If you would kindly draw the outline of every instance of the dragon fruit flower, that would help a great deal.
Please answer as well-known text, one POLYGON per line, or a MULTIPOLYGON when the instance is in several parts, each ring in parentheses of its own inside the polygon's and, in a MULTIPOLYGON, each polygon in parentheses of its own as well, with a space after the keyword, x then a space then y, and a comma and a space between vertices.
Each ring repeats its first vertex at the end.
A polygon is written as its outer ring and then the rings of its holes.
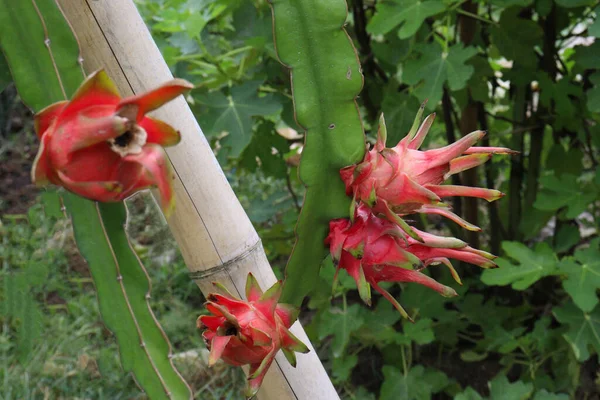
POLYGON ((412 228, 420 239, 406 238, 403 230, 396 223, 377 216, 366 205, 362 204, 356 208, 353 220, 345 219, 330 220, 330 232, 324 243, 329 245, 331 255, 336 267, 335 282, 340 269, 344 269, 356 282, 362 300, 367 304, 371 305, 371 286, 391 302, 404 317, 410 319, 403 307, 384 289, 379 286, 379 282, 414 282, 428 287, 447 297, 457 296, 455 290, 438 282, 420 271, 431 265, 443 264, 448 267, 454 279, 461 285, 460 278, 450 262, 450 258, 477 265, 483 268, 496 268, 493 255, 471 247, 460 239, 441 237, 412 228))
POLYGON ((99 70, 88 77, 69 101, 61 101, 48 106, 35 116, 35 130, 41 142, 32 170, 32 181, 38 185, 55 184, 83 197, 100 202, 113 202, 120 201, 140 190, 155 186, 159 189, 162 209, 168 214, 173 206, 172 173, 170 164, 162 147, 176 145, 180 140, 180 133, 164 122, 145 115, 193 88, 192 84, 180 79, 174 79, 155 89, 143 94, 122 99, 114 84, 103 70, 99 70))
POLYGON ((492 202, 505 195, 498 190, 452 185, 441 185, 450 176, 485 163, 495 154, 512 154, 517 153, 509 149, 498 147, 471 147, 485 135, 485 131, 476 131, 445 147, 424 151, 419 150, 435 118, 435 114, 428 115, 419 127, 424 107, 423 103, 409 133, 394 148, 385 148, 387 132, 383 115, 381 115, 376 144, 366 155, 361 163, 343 168, 340 173, 348 195, 372 208, 374 212, 382 214, 402 227, 408 235, 415 239, 421 240, 415 231, 402 219, 403 215, 414 213, 438 214, 447 217, 469 230, 478 231, 480 229, 451 212, 449 206, 441 201, 446 197, 459 196, 478 197, 492 202))
POLYGON ((281 349, 289 362, 295 367, 296 363, 295 352, 305 353, 310 350, 288 330, 298 317, 298 309, 290 305, 277 303, 281 293, 281 281, 275 284, 263 294, 254 276, 249 273, 245 289, 247 301, 240 300, 227 291, 222 285, 214 284, 228 295, 210 294, 207 298, 206 308, 213 315, 203 315, 198 318, 197 327, 204 330, 203 337, 210 351, 209 362, 210 367, 219 359, 235 366, 250 365, 246 395, 249 399, 256 394, 277 352, 281 349))

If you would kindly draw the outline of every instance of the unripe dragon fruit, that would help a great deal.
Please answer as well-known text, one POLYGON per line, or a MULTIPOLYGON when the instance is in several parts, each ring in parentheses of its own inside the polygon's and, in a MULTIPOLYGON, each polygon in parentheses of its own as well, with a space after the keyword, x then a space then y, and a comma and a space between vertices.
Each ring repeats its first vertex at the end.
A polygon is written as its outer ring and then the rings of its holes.
POLYGON ((440 185, 450 176, 485 163, 494 154, 514 154, 512 150, 499 147, 471 147, 485 135, 485 131, 475 131, 455 142, 442 148, 423 151, 418 150, 426 136, 435 118, 435 114, 431 114, 419 125, 423 112, 422 106, 408 135, 392 148, 385 148, 387 133, 383 115, 381 116, 376 145, 366 155, 361 163, 343 168, 340 173, 348 195, 352 195, 355 200, 368 205, 374 212, 382 214, 402 227, 404 231, 414 239, 420 240, 419 235, 400 217, 412 213, 439 214, 452 220, 469 230, 477 231, 481 229, 469 223, 450 211, 449 206, 442 202, 442 198, 454 196, 477 197, 492 201, 504 196, 499 190, 450 185, 440 185))
POLYGON ((353 221, 346 219, 338 219, 330 221, 330 231, 325 243, 329 245, 333 261, 337 265, 336 276, 340 269, 344 269, 356 282, 361 297, 369 306, 371 299, 371 286, 389 300, 404 317, 410 319, 401 305, 384 289, 379 286, 379 282, 415 282, 428 287, 447 297, 456 296, 455 290, 438 282, 421 272, 425 268, 430 265, 443 264, 447 266, 455 280, 461 285, 461 282, 449 259, 454 259, 477 265, 483 268, 495 268, 494 255, 472 248, 459 239, 436 236, 411 227, 420 239, 406 238, 404 233, 396 223, 376 216, 364 203, 356 208, 353 221))
POLYGON ((203 337, 210 351, 209 365, 213 365, 219 358, 233 366, 250 365, 246 394, 248 398, 253 397, 257 392, 269 367, 280 349, 292 365, 296 366, 296 357, 294 352, 306 353, 310 350, 288 330, 299 315, 297 308, 286 304, 277 304, 281 293, 281 281, 275 284, 263 294, 255 278, 249 273, 246 285, 246 301, 239 300, 220 285, 215 284, 228 295, 210 294, 207 298, 206 308, 213 315, 203 315, 198 318, 197 327, 204 330, 203 337))

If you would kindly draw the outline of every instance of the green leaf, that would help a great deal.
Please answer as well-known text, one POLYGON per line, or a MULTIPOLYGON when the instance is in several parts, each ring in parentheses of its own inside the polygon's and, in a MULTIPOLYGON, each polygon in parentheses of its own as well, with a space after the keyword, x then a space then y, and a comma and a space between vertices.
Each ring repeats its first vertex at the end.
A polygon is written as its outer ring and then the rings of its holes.
MULTIPOLYGON (((139 385, 154 399, 167 399, 169 391, 173 398, 191 398, 190 390, 169 360, 170 345, 149 307, 147 297, 150 286, 147 275, 127 239, 125 231, 126 210, 123 203, 99 205, 66 192, 63 197, 68 211, 72 218, 76 241, 81 253, 87 261, 93 276, 102 315, 107 327, 116 334, 124 370, 133 373, 139 385)), ((0 0, 0 44, 10 66, 16 86, 23 101, 36 111, 54 102, 64 99, 75 91, 83 79, 78 61, 79 49, 71 31, 56 3, 47 1, 27 2, 15 2, 8 0, 0 0), (43 18, 48 32, 48 38, 44 37, 44 29, 38 10, 43 18), (43 42, 49 39, 50 51, 43 42)))
POLYGON ((283 157, 284 154, 289 151, 289 146, 287 140, 278 134, 273 123, 265 121, 258 125, 249 145, 244 150, 241 155, 239 162, 240 166, 249 171, 254 172, 260 168, 266 175, 281 179, 287 178, 287 166, 283 157))
POLYGON ((568 303, 562 306, 554 308, 553 313, 557 320, 562 324, 568 326, 568 331, 563 336, 570 345, 577 360, 580 362, 586 361, 590 356, 589 348, 593 348, 598 353, 600 353, 600 308, 596 307, 592 312, 588 313, 583 312, 574 303, 568 303))
POLYGON ((518 242, 510 242, 506 241, 501 244, 506 256, 518 262, 516 265, 506 258, 500 258, 495 261, 500 268, 486 270, 482 273, 481 280, 488 285, 498 285, 502 286, 511 284, 513 289, 523 291, 543 277, 557 273, 557 261, 556 256, 552 249, 545 243, 538 243, 533 251, 523 244, 518 242))
POLYGON ((259 97, 258 90, 262 82, 252 81, 231 88, 229 96, 217 91, 202 95, 196 95, 195 99, 201 104, 203 118, 201 119, 203 131, 209 136, 218 137, 221 148, 219 152, 219 158, 238 157, 250 142, 252 137, 252 117, 259 116, 266 116, 278 114, 282 110, 282 106, 276 97, 270 94, 259 97))
POLYGON ((489 384, 490 390, 490 400, 524 400, 529 398, 533 393, 534 388, 532 383, 526 383, 522 381, 517 381, 513 383, 509 382, 506 376, 502 375, 499 375, 492 380, 489 384))
POLYGON ((327 310, 325 314, 325 318, 321 319, 318 329, 319 339, 322 339, 330 335, 333 335, 332 345, 333 355, 337 357, 341 356, 349 342, 351 334, 355 331, 360 328, 363 323, 363 319, 361 316, 361 306, 358 304, 354 304, 345 310, 332 307, 327 310))
POLYGON ((545 211, 554 211, 566 207, 565 218, 572 219, 578 217, 581 213, 585 211, 592 202, 597 199, 598 193, 591 185, 583 185, 579 183, 577 177, 569 174, 564 174, 558 177, 553 174, 544 176, 539 180, 543 187, 539 192, 534 205, 535 208, 545 211))
POLYGON ((580 230, 576 223, 572 224, 568 224, 560 225, 555 235, 554 239, 555 243, 554 248, 557 253, 561 253, 567 251, 579 243, 580 239, 580 230))
POLYGON ((578 114, 578 104, 574 99, 579 98, 582 94, 581 87, 574 84, 567 77, 555 82, 545 73, 541 73, 538 77, 539 87, 541 88, 540 95, 540 103, 550 109, 554 108, 556 114, 553 125, 554 129, 561 129, 565 127, 577 130, 579 121, 577 120, 578 114))
POLYGON ((593 310, 599 302, 596 292, 600 289, 600 259, 599 240, 594 240, 587 249, 578 249, 572 258, 564 258, 559 264, 560 271, 568 276, 563 282, 563 286, 565 290, 572 298, 575 304, 584 312, 589 312, 593 310))
POLYGON ((575 65, 584 69, 595 69, 598 67, 600 60, 600 41, 595 41, 592 45, 586 46, 581 45, 575 47, 575 55, 574 57, 575 65))
POLYGON ((556 4, 562 7, 569 8, 573 8, 585 6, 594 4, 595 2, 591 0, 556 0, 556 4))
POLYGON ((422 25, 426 18, 437 14, 445 10, 445 6, 443 2, 439 0, 392 0, 384 2, 377 2, 376 11, 373 17, 367 25, 367 32, 375 35, 384 34, 399 26, 398 36, 402 39, 408 38, 414 35, 422 25))
POLYGON ((544 389, 541 390, 536 392, 536 394, 533 399, 534 400, 569 400, 569 396, 567 394, 557 393, 551 393, 547 391, 544 389))
POLYGON ((421 365, 413 366, 406 374, 402 374, 398 368, 387 365, 382 368, 384 379, 381 389, 381 394, 379 400, 395 400, 399 399, 408 400, 427 400, 431 398, 433 393, 437 393, 447 386, 449 382, 448 378, 443 372, 431 369, 427 369, 421 365))
POLYGON ((334 379, 338 382, 346 382, 350 377, 353 368, 357 365, 358 361, 358 356, 353 354, 349 355, 344 355, 334 358, 332 366, 333 374, 334 379))
POLYGON ((434 109, 442 98, 443 87, 446 82, 452 91, 463 89, 474 71, 474 67, 465 63, 478 52, 474 47, 465 47, 461 44, 452 45, 446 53, 438 43, 433 43, 417 47, 420 57, 416 59, 410 59, 405 62, 402 78, 407 84, 416 85, 413 94, 419 99, 428 99, 427 108, 434 109))
POLYGON ((408 321, 403 321, 403 326, 404 336, 411 341, 415 342, 418 345, 422 345, 432 343, 435 339, 434 333, 432 328, 433 326, 433 321, 428 318, 422 318, 413 323, 408 321))
POLYGON ((483 399, 479 393, 469 386, 461 393, 457 394, 454 398, 454 400, 483 400, 483 399))
POLYGON ((590 112, 600 112, 600 72, 596 72, 589 76, 590 81, 595 85, 586 92, 587 98, 587 107, 590 112))
POLYGON ((351 41, 343 29, 347 14, 347 5, 345 0, 271 0, 274 25, 274 34, 278 56, 282 63, 291 69, 295 112, 298 124, 306 130, 306 137, 299 170, 300 179, 307 187, 303 208, 296 227, 297 240, 286 269, 286 278, 281 301, 300 305, 304 297, 314 288, 319 277, 319 267, 328 252, 323 242, 327 235, 329 220, 348 216, 350 201, 339 175, 339 169, 358 162, 364 158, 365 139, 360 117, 355 100, 362 87, 363 80, 357 55, 351 41))
POLYGON ((597 38, 600 38, 600 20, 597 15, 600 15, 600 7, 596 7, 594 10, 594 14, 596 15, 596 19, 594 21, 588 28, 588 34, 597 38))
POLYGON ((512 7, 503 11, 498 24, 494 24, 490 29, 492 43, 497 47, 499 51, 506 59, 514 61, 526 66, 536 66, 537 58, 534 51, 534 47, 539 44, 543 34, 541 29, 537 23, 531 20, 520 18, 519 15, 522 7, 512 7))

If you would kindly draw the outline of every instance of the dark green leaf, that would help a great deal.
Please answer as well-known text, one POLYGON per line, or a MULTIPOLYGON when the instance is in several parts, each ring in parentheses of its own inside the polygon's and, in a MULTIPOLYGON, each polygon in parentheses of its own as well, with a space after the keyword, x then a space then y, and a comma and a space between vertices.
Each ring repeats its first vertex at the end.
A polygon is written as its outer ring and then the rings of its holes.
POLYGON ((390 1, 377 3, 376 13, 367 26, 367 30, 373 34, 384 34, 399 26, 398 36, 402 39, 408 38, 414 35, 423 23, 425 19, 441 12, 446 8, 441 0, 392 0, 390 1))
POLYGON ((506 258, 500 258, 496 260, 499 268, 495 269, 485 270, 481 277, 482 281, 488 285, 512 285, 513 289, 518 290, 522 290, 526 289, 543 277, 557 273, 557 261, 556 256, 550 247, 545 243, 538 243, 533 251, 521 243, 515 242, 503 242, 502 247, 505 252, 507 257, 516 260, 519 264, 514 264, 506 258))
POLYGON ((214 92, 204 95, 197 95, 196 99, 205 109, 201 121, 204 132, 209 136, 218 137, 221 148, 219 152, 220 158, 238 157, 250 142, 252 137, 252 116, 267 116, 279 113, 282 107, 276 97, 271 94, 259 96, 257 91, 262 82, 253 81, 232 88, 229 96, 219 92, 214 92))
POLYGON ((589 312, 593 310, 599 302, 597 292, 600 288, 600 240, 594 240, 587 249, 580 249, 575 252, 574 257, 561 260, 559 267, 562 272, 567 275, 567 279, 563 281, 563 286, 565 290, 572 298, 575 304, 584 312, 589 312))
POLYGON ((420 57, 416 59, 407 60, 405 64, 402 77, 405 82, 413 85, 417 85, 413 93, 418 99, 428 100, 427 105, 429 109, 434 109, 442 97, 443 86, 447 82, 449 88, 454 91, 464 88, 474 71, 474 67, 465 63, 478 52, 474 47, 465 47, 461 44, 456 44, 445 51, 436 43, 418 46, 420 57))
POLYGON ((363 319, 361 316, 361 308, 359 304, 354 304, 345 310, 336 307, 332 307, 326 311, 325 318, 322 319, 318 327, 319 338, 322 339, 333 334, 332 347, 333 353, 335 357, 339 357, 343 354, 353 332, 360 328, 363 323, 363 319))
POLYGON ((490 28, 491 38, 493 43, 505 58, 522 64, 526 66, 534 66, 537 61, 537 58, 534 52, 534 48, 540 41, 542 37, 542 33, 541 29, 537 23, 533 21, 524 19, 519 17, 520 7, 513 7, 503 11, 498 24, 494 25, 490 28))
POLYGON ((554 308, 553 313, 557 320, 562 324, 568 326, 568 332, 562 335, 570 345, 577 360, 581 362, 586 361, 590 356, 590 348, 594 348, 596 352, 600 352, 600 308, 596 307, 592 312, 588 313, 583 312, 574 303, 568 303, 562 306, 554 308))
POLYGON ((489 383, 490 391, 490 400, 527 400, 533 393, 534 388, 532 383, 526 383, 522 381, 517 381, 513 383, 509 382, 506 376, 500 374, 489 383))
POLYGON ((535 208, 545 211, 554 211, 566 207, 567 209, 565 216, 569 219, 575 218, 587 209, 591 202, 597 198, 598 193, 592 186, 579 183, 577 177, 569 174, 563 174, 559 178, 554 175, 547 175, 539 179, 544 189, 539 192, 534 205, 535 208))
POLYGON ((425 369, 422 365, 418 365, 411 368, 406 374, 402 374, 398 368, 391 366, 383 366, 384 381, 381 387, 381 394, 379 400, 395 400, 399 399, 408 400, 427 400, 431 398, 432 394, 441 391, 449 382, 448 378, 443 372, 430 369, 425 369))

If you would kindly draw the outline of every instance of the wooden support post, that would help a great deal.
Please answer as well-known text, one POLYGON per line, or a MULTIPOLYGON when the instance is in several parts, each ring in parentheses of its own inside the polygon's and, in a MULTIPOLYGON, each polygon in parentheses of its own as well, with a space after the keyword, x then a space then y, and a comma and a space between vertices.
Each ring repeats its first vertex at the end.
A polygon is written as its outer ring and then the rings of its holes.
MULTIPOLYGON (((245 283, 248 272, 252 272, 264 290, 277 281, 265 255, 260 239, 226 179, 189 107, 182 97, 162 107, 153 114, 182 132, 181 144, 166 149, 176 175, 174 186, 176 202, 175 210, 168 222, 193 278, 204 294, 214 290, 210 282, 217 281, 223 284, 233 293, 243 297, 245 283)), ((88 73, 103 67, 117 85, 122 95, 126 96, 150 90, 173 77, 136 8, 132 0, 57 0, 76 35, 81 49, 84 68, 88 73)), ((266 377, 258 396, 259 400, 335 400, 339 398, 320 361, 299 322, 292 327, 292 332, 312 349, 307 355, 298 354, 297 368, 291 367, 281 352, 277 356, 266 377)), ((189 315, 190 325, 195 323, 196 315, 189 315)))

